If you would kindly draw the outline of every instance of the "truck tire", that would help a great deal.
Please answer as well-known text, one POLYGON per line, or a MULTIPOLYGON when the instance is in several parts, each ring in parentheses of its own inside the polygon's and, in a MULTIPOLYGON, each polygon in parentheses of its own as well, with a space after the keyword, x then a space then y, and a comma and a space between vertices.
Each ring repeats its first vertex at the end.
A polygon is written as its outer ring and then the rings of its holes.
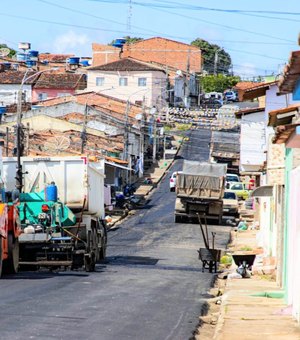
POLYGON ((222 225, 223 216, 221 216, 223 215, 219 216, 218 221, 218 225, 222 225))
POLYGON ((175 223, 181 223, 182 221, 182 217, 180 216, 175 215, 175 223))
POLYGON ((4 269, 6 273, 15 274, 18 272, 19 266, 19 243, 18 239, 15 239, 12 233, 8 233, 8 258, 4 263, 4 269))

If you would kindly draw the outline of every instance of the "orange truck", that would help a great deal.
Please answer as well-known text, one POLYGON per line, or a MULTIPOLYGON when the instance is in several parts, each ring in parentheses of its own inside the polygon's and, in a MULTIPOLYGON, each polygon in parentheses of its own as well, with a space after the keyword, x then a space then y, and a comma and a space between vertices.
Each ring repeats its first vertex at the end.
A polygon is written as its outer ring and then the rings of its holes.
POLYGON ((15 204, 11 203, 0 203, 0 277, 3 272, 8 273, 17 273, 19 265, 19 244, 18 239, 21 232, 19 218, 18 210, 15 204))

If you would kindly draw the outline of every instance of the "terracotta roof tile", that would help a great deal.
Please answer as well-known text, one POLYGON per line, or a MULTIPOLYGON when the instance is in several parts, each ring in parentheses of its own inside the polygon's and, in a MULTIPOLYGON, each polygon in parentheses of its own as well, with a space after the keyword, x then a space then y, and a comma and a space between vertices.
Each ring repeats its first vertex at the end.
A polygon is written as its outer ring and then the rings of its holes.
POLYGON ((74 57, 74 54, 56 54, 46 53, 42 53, 40 54, 39 55, 39 60, 41 61, 58 62, 66 62, 66 58, 67 59, 71 57, 74 57))
POLYGON ((126 58, 106 64, 97 66, 89 67, 88 70, 115 71, 160 71, 165 72, 163 68, 156 66, 152 65, 152 64, 136 60, 137 59, 129 58, 126 58))
POLYGON ((85 89, 86 87, 86 77, 84 74, 68 73, 58 73, 50 74, 44 73, 40 75, 40 76, 36 83, 35 82, 34 88, 38 88, 40 89, 46 88, 48 89, 53 88, 57 88, 64 89, 62 88, 75 89, 85 89))
POLYGON ((300 51, 293 51, 291 54, 290 58, 289 63, 285 68, 282 76, 279 81, 279 90, 281 94, 283 94, 292 93, 296 85, 296 83, 300 78, 300 51))
MULTIPOLYGON (((15 71, 7 71, 3 72, 0 72, 0 84, 21 84, 22 81, 26 73, 27 72, 15 71)), ((26 76, 26 78, 30 78, 24 83, 27 84, 34 84, 39 76, 39 75, 34 76, 35 72, 28 72, 26 76)))

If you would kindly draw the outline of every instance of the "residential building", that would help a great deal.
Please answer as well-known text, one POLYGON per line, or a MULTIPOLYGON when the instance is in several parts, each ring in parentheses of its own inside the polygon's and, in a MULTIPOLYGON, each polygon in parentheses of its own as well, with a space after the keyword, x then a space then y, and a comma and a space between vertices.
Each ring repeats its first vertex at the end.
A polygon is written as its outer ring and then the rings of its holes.
POLYGON ((72 73, 42 73, 34 84, 32 91, 32 97, 31 101, 35 102, 52 98, 73 95, 78 91, 86 89, 87 82, 86 81, 86 75, 82 74, 72 73))
POLYGON ((141 104, 142 104, 145 97, 144 104, 149 107, 156 106, 161 97, 165 102, 167 85, 167 74, 162 68, 154 65, 129 58, 125 58, 120 60, 103 65, 96 66, 88 68, 88 90, 97 91, 104 94, 108 94, 123 100, 141 104))

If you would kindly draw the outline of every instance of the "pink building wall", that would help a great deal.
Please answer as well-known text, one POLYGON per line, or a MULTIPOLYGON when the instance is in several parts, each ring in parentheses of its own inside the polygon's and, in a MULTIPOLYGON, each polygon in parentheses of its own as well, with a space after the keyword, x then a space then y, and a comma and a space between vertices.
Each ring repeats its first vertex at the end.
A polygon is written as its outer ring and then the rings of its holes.
POLYGON ((41 89, 37 88, 33 88, 32 93, 32 102, 40 101, 39 97, 39 93, 40 94, 46 93, 48 97, 43 99, 49 99, 54 98, 60 96, 62 96, 62 94, 68 95, 68 94, 72 95, 75 94, 75 90, 73 89, 44 89, 46 88, 41 89))

